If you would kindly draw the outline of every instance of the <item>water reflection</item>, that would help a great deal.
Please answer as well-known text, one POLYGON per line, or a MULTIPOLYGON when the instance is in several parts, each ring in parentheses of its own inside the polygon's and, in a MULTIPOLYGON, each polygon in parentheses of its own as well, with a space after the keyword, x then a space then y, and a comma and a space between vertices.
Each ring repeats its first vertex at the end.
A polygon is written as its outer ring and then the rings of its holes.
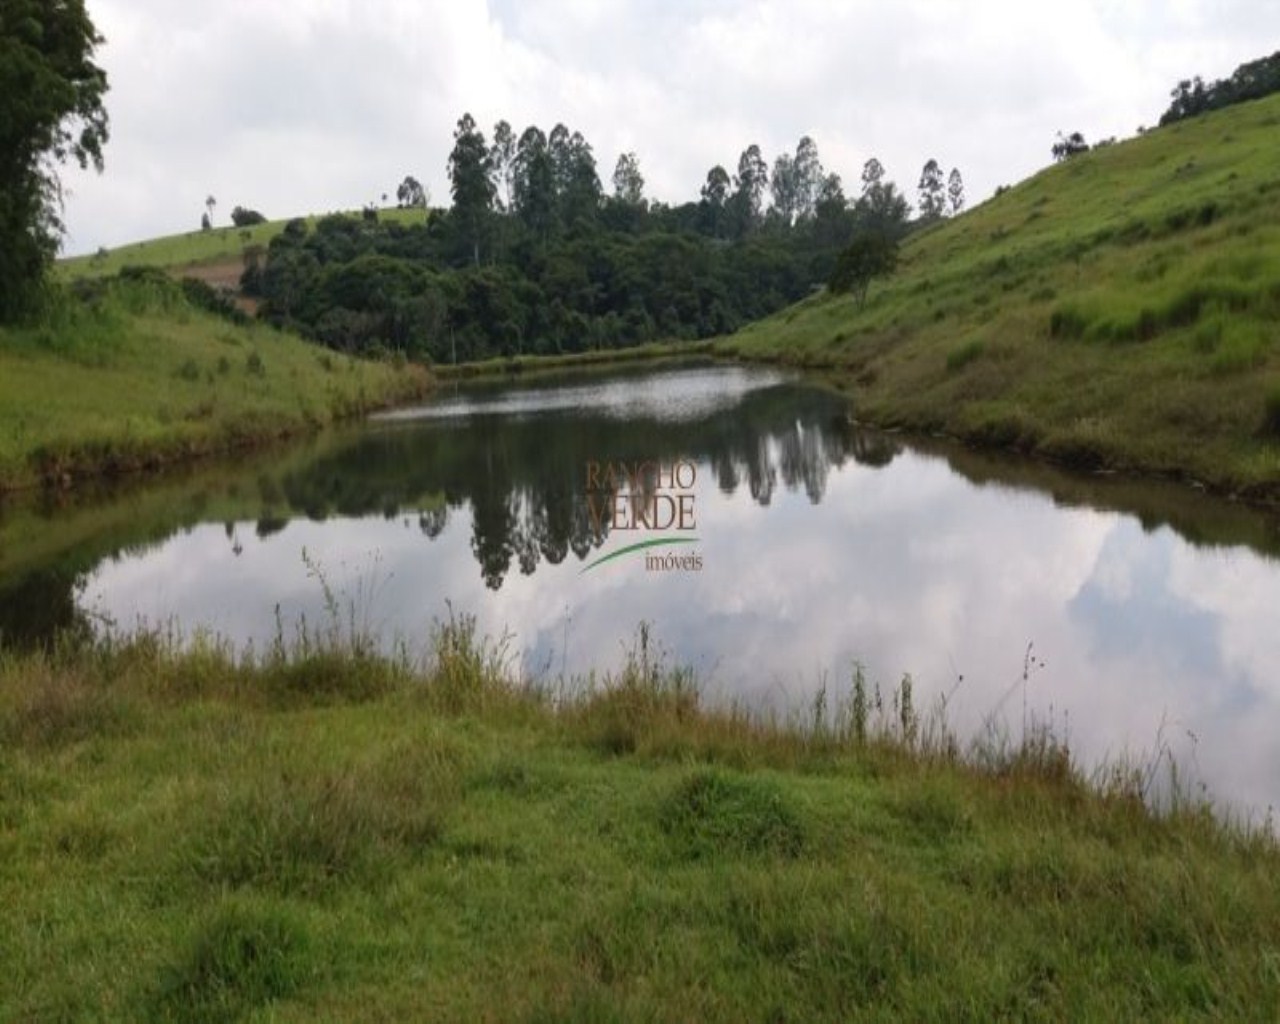
POLYGON ((80 510, 9 512, 0 532, 0 628, 8 638, 101 617, 206 626, 240 642, 269 643, 278 622, 319 621, 325 615, 320 575, 357 622, 390 637, 421 638, 449 600, 494 635, 510 632, 526 672, 575 674, 613 666, 639 621, 649 621, 674 658, 694 666, 711 696, 796 708, 821 684, 839 694, 856 657, 887 687, 909 671, 924 697, 956 690, 948 716, 960 730, 975 730, 997 710, 1016 737, 1024 715, 1054 718, 1086 761, 1167 744, 1217 792, 1260 808, 1280 797, 1280 643, 1270 611, 1280 598, 1276 521, 1255 512, 1158 485, 1065 476, 1052 470, 856 429, 840 396, 754 370, 703 369, 621 376, 585 389, 579 382, 449 396, 422 414, 403 414, 330 443, 238 470, 152 487, 80 510), (700 572, 648 572, 642 559, 623 559, 583 576, 586 561, 623 543, 592 522, 583 497, 587 460, 629 462, 686 459, 696 463, 700 572), (1023 656, 1029 642, 1046 665, 1021 686, 1023 656))

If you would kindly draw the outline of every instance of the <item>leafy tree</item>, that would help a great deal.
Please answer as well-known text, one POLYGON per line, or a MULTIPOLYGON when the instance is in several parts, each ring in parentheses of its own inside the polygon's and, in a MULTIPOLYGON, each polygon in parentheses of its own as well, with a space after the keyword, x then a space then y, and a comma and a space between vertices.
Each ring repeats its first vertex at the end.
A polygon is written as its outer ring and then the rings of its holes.
POLYGON ((490 151, 490 166, 498 192, 500 208, 505 211, 511 211, 513 194, 514 168, 517 144, 511 125, 505 119, 499 121, 494 127, 494 139, 490 151))
POLYGON ((212 225, 209 214, 207 211, 201 214, 201 228, 202 232, 207 232, 212 230, 212 225))
POLYGON ((862 193, 854 208, 855 219, 860 231, 885 234, 896 239, 904 233, 911 211, 910 205, 892 182, 885 180, 886 173, 882 164, 874 156, 865 163, 862 173, 862 193))
POLYGON ((948 180, 948 197, 950 205, 950 211, 953 216, 959 214, 965 206, 964 186, 961 174, 957 168, 952 168, 948 180))
POLYGON ((708 173, 700 194, 700 224, 704 233, 716 238, 723 237, 726 226, 726 214, 732 186, 732 182, 726 170, 721 165, 716 165, 708 173))
POLYGON ((572 158, 571 149, 571 131, 562 123, 557 123, 549 134, 547 144, 552 166, 555 194, 558 201, 565 195, 568 185, 572 158))
POLYGON ((240 206, 236 206, 231 213, 231 218, 233 225, 240 228, 249 227, 266 222, 267 218, 260 212, 240 206))
POLYGON ((206 214, 211 227, 214 212, 217 202, 216 198, 210 194, 205 201, 206 214))
POLYGON ((634 206, 640 206, 643 202, 644 179, 640 170, 638 158, 634 152, 626 152, 619 156, 613 175, 614 196, 618 201, 634 206))
POLYGON ((769 185, 768 168, 757 144, 751 144, 740 156, 737 174, 734 181, 734 193, 731 203, 732 217, 736 236, 741 238, 756 228, 760 222, 763 196, 769 185))
POLYGON ((856 295, 859 305, 863 305, 871 280, 892 273, 897 263, 897 242, 891 235, 878 231, 864 231, 859 233, 839 257, 828 283, 830 290, 835 293, 851 293, 856 295))
POLYGON ((794 160, 789 154, 783 153, 775 161, 770 180, 770 189, 773 201, 772 210, 783 227, 790 227, 795 219, 798 203, 797 173, 794 160))
POLYGON ((852 225, 852 217, 843 189, 842 180, 838 174, 832 173, 823 178, 815 205, 814 224, 814 237, 819 244, 825 246, 836 246, 846 244, 852 225))
POLYGON ((63 227, 60 218, 62 193, 56 167, 69 159, 102 171, 102 149, 108 139, 108 117, 102 102, 108 85, 105 73, 93 62, 95 48, 102 42, 81 0, 0 0, 0 322, 13 320, 31 311, 38 301, 46 270, 56 253, 63 227))
POLYGON ((494 189, 490 174, 490 159, 483 133, 479 131, 473 118, 468 112, 459 120, 454 135, 454 147, 448 161, 454 215, 471 245, 473 263, 478 266, 481 240, 494 197, 494 189))
POLYGON ((1056 162, 1061 162, 1088 151, 1090 147, 1081 133, 1077 131, 1065 136, 1060 131, 1051 151, 1053 158, 1056 162))
POLYGON ((515 210, 528 229, 537 237, 545 240, 554 225, 556 202, 555 175, 546 135, 538 127, 530 126, 521 134, 513 166, 513 198, 515 210))
POLYGON ((929 159, 923 168, 918 187, 920 218, 926 221, 936 220, 944 215, 946 207, 946 193, 941 168, 935 159, 929 159))
POLYGON ((593 219, 598 211, 601 199, 601 185, 592 148, 580 133, 574 132, 568 139, 565 150, 561 203, 565 224, 574 225, 593 219))
POLYGON ((878 159, 872 157, 865 164, 861 174, 862 186, 862 195, 864 196, 881 185, 885 174, 885 169, 878 159))
POLYGON ((397 188, 396 195, 398 208, 411 209, 417 208, 426 209, 428 205, 428 198, 426 190, 414 176, 408 175, 397 188))
POLYGON ((796 214, 799 219, 810 219, 815 215, 817 203, 825 178, 816 143, 810 136, 804 136, 799 141, 793 163, 796 203, 796 214))

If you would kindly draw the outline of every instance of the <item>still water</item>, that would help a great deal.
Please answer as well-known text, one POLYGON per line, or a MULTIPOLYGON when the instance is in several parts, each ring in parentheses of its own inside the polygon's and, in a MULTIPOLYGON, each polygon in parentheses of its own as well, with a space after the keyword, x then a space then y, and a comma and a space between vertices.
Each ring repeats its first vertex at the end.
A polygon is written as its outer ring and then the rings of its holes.
POLYGON ((1017 738, 1025 716, 1053 722, 1085 765, 1165 747, 1218 799, 1259 815, 1280 798, 1280 532, 1275 519, 1177 487, 1089 478, 855 428, 847 399, 771 370, 689 366, 446 390, 425 406, 397 412, 326 443, 58 507, 13 506, 0 510, 0 630, 9 643, 30 642, 58 626, 173 625, 188 634, 200 628, 260 649, 283 627, 326 622, 326 586, 348 622, 418 646, 448 610, 476 615, 481 630, 502 637, 523 673, 550 681, 617 667, 645 621, 671 661, 693 667, 707 698, 796 710, 824 686, 834 698, 847 691, 854 661, 888 690, 910 672, 919 704, 949 693, 948 720, 963 736, 994 718, 1017 738), (685 531, 620 530, 627 513, 650 508, 663 489, 678 490, 692 516, 685 531), (643 499, 611 507, 589 485, 589 473, 653 463, 633 490, 643 499), (657 538, 687 541, 595 563, 635 542, 657 538))

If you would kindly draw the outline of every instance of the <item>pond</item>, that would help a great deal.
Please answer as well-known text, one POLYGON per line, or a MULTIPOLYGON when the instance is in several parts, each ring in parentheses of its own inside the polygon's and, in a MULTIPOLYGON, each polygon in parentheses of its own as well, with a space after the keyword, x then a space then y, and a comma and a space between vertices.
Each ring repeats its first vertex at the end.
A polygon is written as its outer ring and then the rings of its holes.
POLYGON ((706 698, 800 713, 824 688, 832 702, 847 695, 855 662, 887 693, 910 673, 919 707, 947 698, 947 720, 964 737, 995 724, 1017 738, 1027 721, 1050 722, 1085 765, 1166 750, 1215 797, 1260 816, 1280 795, 1280 533, 1275 518, 1172 485, 1066 475, 1047 467, 858 428, 847 397, 770 369, 685 365, 442 389, 433 400, 313 444, 99 495, 0 509, 0 631, 8 643, 32 643, 58 628, 150 625, 209 632, 262 649, 276 636, 332 620, 420 649, 436 620, 471 613, 528 677, 551 681, 618 669, 642 622, 672 662, 692 667, 706 698))

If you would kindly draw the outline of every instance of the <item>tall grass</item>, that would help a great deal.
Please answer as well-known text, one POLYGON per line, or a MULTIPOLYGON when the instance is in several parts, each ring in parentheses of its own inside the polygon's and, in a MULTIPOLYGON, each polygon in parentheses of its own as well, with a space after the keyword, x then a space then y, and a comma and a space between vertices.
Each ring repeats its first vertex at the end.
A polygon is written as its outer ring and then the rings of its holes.
POLYGON ((882 691, 860 670, 785 716, 711 703, 643 625, 616 671, 555 686, 523 678, 504 641, 481 636, 472 617, 451 613, 436 624, 429 655, 380 657, 360 634, 360 617, 335 603, 331 619, 255 652, 163 631, 67 640, 42 653, 0 652, 0 950, 0 1016, 9 1019, 635 1019, 1107 1017, 1241 1017, 1280 998, 1280 895, 1274 883, 1280 852, 1262 829, 1213 820, 1198 804, 1156 807, 1143 802, 1166 757, 1104 780, 1078 768, 1063 736, 1034 722, 964 744, 949 730, 944 700, 924 708, 909 677, 882 691))

